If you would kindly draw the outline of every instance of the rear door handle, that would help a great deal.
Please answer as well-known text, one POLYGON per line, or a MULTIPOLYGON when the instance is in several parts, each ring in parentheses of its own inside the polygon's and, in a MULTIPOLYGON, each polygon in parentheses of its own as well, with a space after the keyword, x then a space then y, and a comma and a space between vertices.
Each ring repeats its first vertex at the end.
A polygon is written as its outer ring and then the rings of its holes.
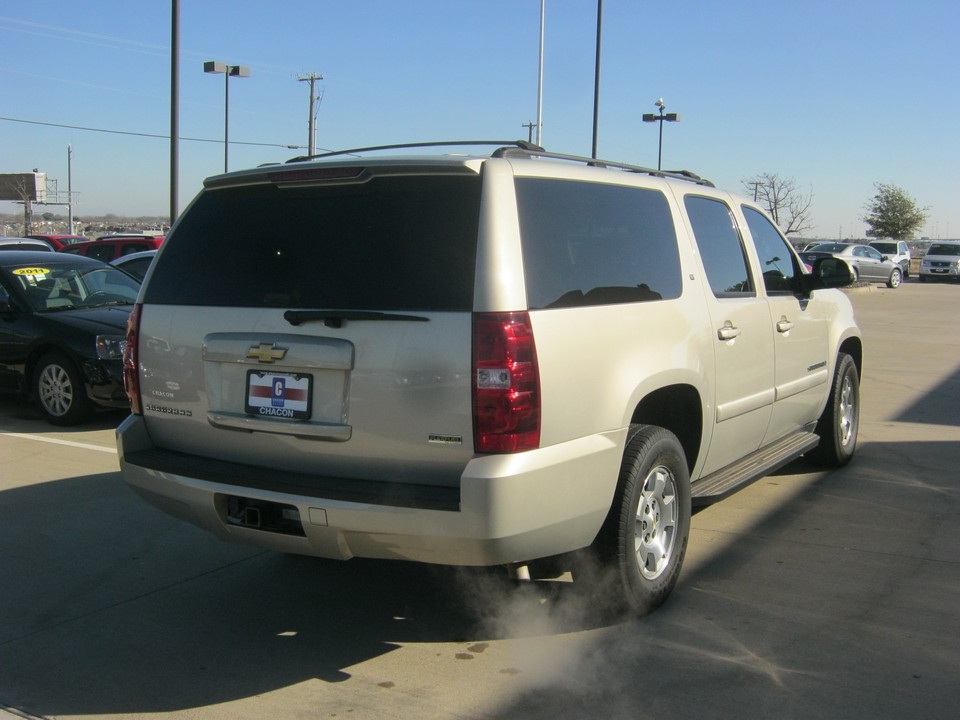
POLYGON ((718 335, 719 339, 724 341, 733 339, 739 336, 742 331, 738 328, 733 326, 730 321, 726 321, 723 327, 718 330, 718 335))
POLYGON ((777 322, 776 327, 778 332, 782 333, 786 333, 794 327, 794 323, 786 319, 785 315, 777 322))

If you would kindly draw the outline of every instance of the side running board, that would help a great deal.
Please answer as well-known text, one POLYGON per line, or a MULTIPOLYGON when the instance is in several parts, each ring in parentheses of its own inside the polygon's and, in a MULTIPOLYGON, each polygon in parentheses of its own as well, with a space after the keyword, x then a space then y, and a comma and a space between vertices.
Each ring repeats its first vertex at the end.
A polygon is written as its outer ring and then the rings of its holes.
POLYGON ((742 488, 771 473, 817 446, 820 438, 812 432, 799 431, 748 455, 740 460, 696 481, 691 487, 693 507, 697 508, 709 505, 725 498, 742 488))

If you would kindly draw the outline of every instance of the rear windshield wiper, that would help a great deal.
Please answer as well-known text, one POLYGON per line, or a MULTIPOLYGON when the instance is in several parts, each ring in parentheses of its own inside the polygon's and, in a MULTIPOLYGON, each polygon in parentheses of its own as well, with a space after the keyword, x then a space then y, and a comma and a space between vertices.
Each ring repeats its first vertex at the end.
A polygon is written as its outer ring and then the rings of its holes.
POLYGON ((282 317, 291 325, 298 326, 305 322, 322 320, 327 327, 340 328, 344 320, 365 321, 373 321, 377 320, 388 321, 427 322, 429 318, 420 316, 374 311, 325 310, 287 310, 282 317))

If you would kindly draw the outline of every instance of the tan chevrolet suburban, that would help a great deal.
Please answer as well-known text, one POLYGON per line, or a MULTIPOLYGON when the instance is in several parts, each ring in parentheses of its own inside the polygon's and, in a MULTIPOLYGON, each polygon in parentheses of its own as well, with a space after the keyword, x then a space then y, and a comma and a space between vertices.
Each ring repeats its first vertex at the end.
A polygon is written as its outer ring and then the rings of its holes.
POLYGON ((862 342, 848 299, 837 289, 853 280, 844 262, 824 257, 808 273, 776 226, 752 201, 718 190, 699 177, 552 153, 518 140, 485 155, 390 154, 417 146, 353 150, 212 177, 172 229, 145 280, 128 332, 124 373, 134 412, 117 431, 124 480, 154 505, 221 537, 279 551, 342 559, 365 557, 455 565, 520 567, 586 552, 609 568, 616 603, 637 614, 661 605, 676 583, 685 553, 692 505, 711 503, 802 455, 829 467, 847 463, 857 443, 862 342))

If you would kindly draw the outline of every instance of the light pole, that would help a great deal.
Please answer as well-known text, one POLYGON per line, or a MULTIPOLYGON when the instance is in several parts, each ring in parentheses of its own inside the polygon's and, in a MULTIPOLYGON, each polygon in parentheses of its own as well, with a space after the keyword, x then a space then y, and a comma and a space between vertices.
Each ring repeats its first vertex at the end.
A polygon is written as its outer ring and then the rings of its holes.
POLYGON ((643 114, 642 118, 643 122, 660 122, 659 133, 658 156, 658 162, 657 169, 661 171, 662 148, 663 126, 664 121, 669 122, 681 121, 681 116, 676 113, 665 113, 665 105, 663 99, 659 98, 654 104, 659 110, 659 115, 655 114, 643 114))
POLYGON ((204 62, 204 72, 214 74, 225 74, 224 146, 224 172, 228 171, 229 118, 229 79, 231 76, 238 77, 250 77, 250 67, 235 65, 230 65, 217 61, 204 62))

